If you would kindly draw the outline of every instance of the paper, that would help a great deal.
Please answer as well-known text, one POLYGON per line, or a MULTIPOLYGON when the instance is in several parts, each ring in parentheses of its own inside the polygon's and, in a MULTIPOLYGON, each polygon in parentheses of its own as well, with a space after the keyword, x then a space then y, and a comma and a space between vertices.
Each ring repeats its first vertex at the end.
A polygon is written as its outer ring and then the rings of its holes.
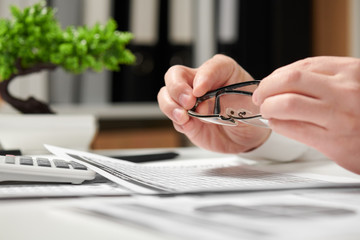
POLYGON ((106 196, 127 196, 131 193, 122 187, 107 180, 101 179, 100 181, 98 177, 96 179, 91 181, 87 181, 80 185, 75 184, 53 183, 28 183, 24 182, 10 183, 5 182, 0 184, 0 199, 30 198, 53 197, 73 197, 106 196))
POLYGON ((343 180, 338 182, 329 180, 328 176, 307 175, 279 173, 256 169, 256 167, 249 166, 240 161, 237 157, 233 156, 228 158, 218 159, 209 162, 196 161, 192 161, 185 164, 144 165, 131 163, 120 160, 80 151, 52 146, 46 145, 46 148, 55 155, 66 159, 79 161, 95 171, 133 193, 142 194, 172 194, 195 193, 223 192, 246 191, 274 190, 287 189, 318 188, 341 187, 360 186, 360 179, 351 179, 343 180))
POLYGON ((320 191, 316 190, 305 190, 278 192, 263 192, 248 194, 227 194, 200 196, 187 196, 167 198, 147 197, 124 199, 120 199, 110 202, 97 202, 70 207, 72 213, 77 212, 120 224, 142 229, 149 232, 153 231, 181 239, 205 239, 209 240, 254 239, 270 240, 295 239, 324 239, 328 240, 341 239, 358 239, 360 232, 358 225, 360 221, 360 189, 333 189, 320 191))

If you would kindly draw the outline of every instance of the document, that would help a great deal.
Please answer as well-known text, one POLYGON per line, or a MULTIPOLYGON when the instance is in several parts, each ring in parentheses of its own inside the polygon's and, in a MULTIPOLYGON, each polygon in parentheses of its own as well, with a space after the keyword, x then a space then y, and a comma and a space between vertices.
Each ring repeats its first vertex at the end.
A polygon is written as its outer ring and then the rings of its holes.
POLYGON ((76 184, 66 183, 32 183, 24 182, 8 183, 6 182, 0 183, 0 200, 11 199, 38 198, 49 197, 53 198, 62 197, 83 197, 106 196, 129 196, 130 194, 128 190, 124 189, 120 186, 106 179, 103 179, 100 175, 94 179, 96 180, 87 181, 80 185, 76 184))
POLYGON ((200 239, 215 240, 231 239, 264 240, 283 240, 324 239, 328 240, 349 239, 359 239, 360 233, 359 225, 360 219, 360 193, 358 189, 344 189, 304 190, 246 193, 218 194, 202 196, 197 195, 162 198, 150 196, 118 199, 104 202, 96 202, 71 206, 69 210, 73 213, 83 214, 107 221, 142 229, 149 232, 161 233, 171 239, 179 239, 196 240, 200 239))
POLYGON ((210 161, 202 161, 196 160, 183 163, 147 165, 132 163, 91 153, 48 145, 45 146, 50 152, 59 157, 80 162, 84 164, 106 178, 116 183, 131 194, 183 194, 204 193, 239 192, 297 189, 326 188, 360 187, 360 178, 333 178, 323 175, 313 175, 268 171, 264 168, 260 169, 255 166, 251 166, 239 160, 239 157, 231 155, 227 158, 217 159, 210 161))

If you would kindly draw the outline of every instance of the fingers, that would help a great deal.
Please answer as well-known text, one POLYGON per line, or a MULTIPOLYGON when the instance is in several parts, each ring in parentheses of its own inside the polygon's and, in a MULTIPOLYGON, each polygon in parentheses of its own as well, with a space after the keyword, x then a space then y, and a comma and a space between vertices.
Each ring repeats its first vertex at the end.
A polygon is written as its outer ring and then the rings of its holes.
MULTIPOLYGON (((196 70, 183 66, 174 66, 169 69, 165 75, 165 81, 167 94, 166 98, 172 102, 177 103, 178 107, 180 106, 185 109, 189 109, 193 107, 195 103, 196 99, 193 95, 192 83, 195 76, 196 70)), ((162 100, 162 98, 159 99, 162 100)))
POLYGON ((278 69, 268 76, 269 77, 264 78, 259 87, 254 93, 253 100, 255 104, 261 104, 266 97, 287 92, 293 92, 317 98, 324 97, 330 95, 329 90, 334 89, 334 81, 328 81, 344 72, 354 72, 359 73, 358 69, 360 64, 359 60, 354 58, 332 57, 314 57, 301 60, 278 69))
POLYGON ((194 69, 183 66, 174 66, 169 69, 165 75, 165 82, 166 86, 161 89, 158 94, 158 100, 160 108, 174 123, 178 129, 189 121, 189 117, 186 110, 190 109, 195 105, 196 99, 196 92, 201 95, 205 94, 207 91, 211 90, 213 85, 217 85, 222 86, 222 83, 230 79, 235 67, 235 62, 231 59, 222 55, 218 55, 204 63, 199 69, 194 69), (193 89, 196 84, 197 86, 193 89))
POLYGON ((252 80, 252 77, 232 59, 223 55, 215 55, 214 57, 207 61, 197 69, 194 69, 183 66, 172 66, 165 75, 165 83, 170 97, 179 105, 186 109, 191 109, 194 105, 197 97, 204 95, 207 92, 222 86, 237 82, 252 80))
POLYGON ((360 87, 356 76, 360 74, 358 69, 360 61, 351 58, 329 57, 318 57, 303 60, 289 65, 276 71, 263 80, 253 95, 253 102, 257 105, 261 106, 261 112, 264 117, 282 120, 296 120, 311 123, 327 129, 338 129, 338 125, 348 119, 352 119, 360 113, 357 109, 354 103, 359 101, 360 87))
POLYGON ((158 100, 159 106, 161 110, 173 123, 174 127, 177 131, 186 135, 191 139, 195 136, 199 135, 199 131, 201 131, 202 123, 197 119, 192 118, 188 115, 186 110, 181 106, 175 102, 169 94, 167 86, 160 89, 158 96, 158 100))
POLYGON ((227 85, 238 82, 245 81, 249 81, 253 78, 243 69, 231 58, 224 55, 218 54, 200 66, 194 80, 193 89, 194 87, 193 94, 198 97, 203 95, 207 92, 214 89, 227 85))
POLYGON ((313 98, 320 99, 326 97, 333 92, 331 81, 329 81, 329 76, 307 71, 303 71, 296 69, 287 69, 289 70, 280 71, 272 74, 262 80, 259 86, 255 91, 253 95, 253 102, 257 105, 262 104, 266 98, 277 95, 287 93, 294 93, 299 94, 313 98))
POLYGON ((189 117, 186 110, 175 101, 174 100, 170 95, 167 87, 162 87, 159 92, 157 97, 159 106, 162 112, 177 125, 182 125, 189 121, 189 117))
POLYGON ((285 93, 283 94, 277 95, 266 98, 260 108, 260 111, 263 117, 267 119, 289 120, 293 120, 310 123, 322 128, 329 128, 329 119, 333 119, 333 108, 329 105, 321 100, 294 93, 285 93))
POLYGON ((251 76, 244 70, 232 59, 223 55, 216 55, 197 69, 194 69, 183 66, 174 66, 169 69, 165 75, 165 81, 166 87, 160 90, 158 97, 159 105, 162 111, 173 121, 178 124, 182 124, 189 120, 185 110, 191 109, 195 105, 196 97, 202 96, 204 94, 209 91, 224 85, 241 81, 252 80, 251 76))
POLYGON ((311 57, 304 59, 300 60, 275 70, 274 73, 278 73, 282 71, 286 71, 291 68, 292 69, 297 69, 303 71, 307 71, 317 73, 324 75, 333 76, 337 74, 342 71, 349 66, 354 65, 358 67, 359 63, 359 60, 355 58, 333 57, 325 56, 320 56, 318 57, 311 57))

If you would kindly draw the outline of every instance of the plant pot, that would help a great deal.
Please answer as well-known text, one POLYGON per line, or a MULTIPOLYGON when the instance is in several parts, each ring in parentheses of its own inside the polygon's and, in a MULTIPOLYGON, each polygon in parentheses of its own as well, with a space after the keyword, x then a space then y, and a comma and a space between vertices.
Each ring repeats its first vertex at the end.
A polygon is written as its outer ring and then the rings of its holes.
POLYGON ((97 125, 95 117, 90 115, 76 115, 44 114, 32 114, 28 115, 14 114, 0 114, 0 145, 4 150, 17 149, 21 150, 23 154, 34 154, 47 153, 43 145, 48 144, 64 147, 82 150, 88 150, 97 131, 97 125))

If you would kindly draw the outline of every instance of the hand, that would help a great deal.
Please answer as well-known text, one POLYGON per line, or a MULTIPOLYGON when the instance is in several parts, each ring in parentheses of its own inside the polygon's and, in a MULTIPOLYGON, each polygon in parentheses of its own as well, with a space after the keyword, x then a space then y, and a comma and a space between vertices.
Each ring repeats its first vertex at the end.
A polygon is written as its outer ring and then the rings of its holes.
POLYGON ((253 80, 251 76, 232 59, 223 55, 216 55, 198 68, 194 69, 183 66, 177 66, 171 67, 165 75, 165 82, 166 86, 161 89, 158 94, 158 100, 160 108, 173 122, 175 129, 180 132, 185 134, 194 144, 206 149, 219 152, 232 153, 236 153, 248 151, 261 145, 268 137, 271 130, 252 126, 244 124, 240 124, 235 127, 223 126, 210 123, 205 123, 188 115, 187 110, 192 108, 196 101, 196 97, 200 97, 209 91, 222 86, 244 81, 253 80))
POLYGON ((260 113, 269 120, 270 127, 275 131, 281 134, 304 143, 317 149, 342 166, 360 175, 360 59, 345 57, 315 57, 299 61, 277 70, 263 80, 253 95, 253 102, 260 106, 260 113))

